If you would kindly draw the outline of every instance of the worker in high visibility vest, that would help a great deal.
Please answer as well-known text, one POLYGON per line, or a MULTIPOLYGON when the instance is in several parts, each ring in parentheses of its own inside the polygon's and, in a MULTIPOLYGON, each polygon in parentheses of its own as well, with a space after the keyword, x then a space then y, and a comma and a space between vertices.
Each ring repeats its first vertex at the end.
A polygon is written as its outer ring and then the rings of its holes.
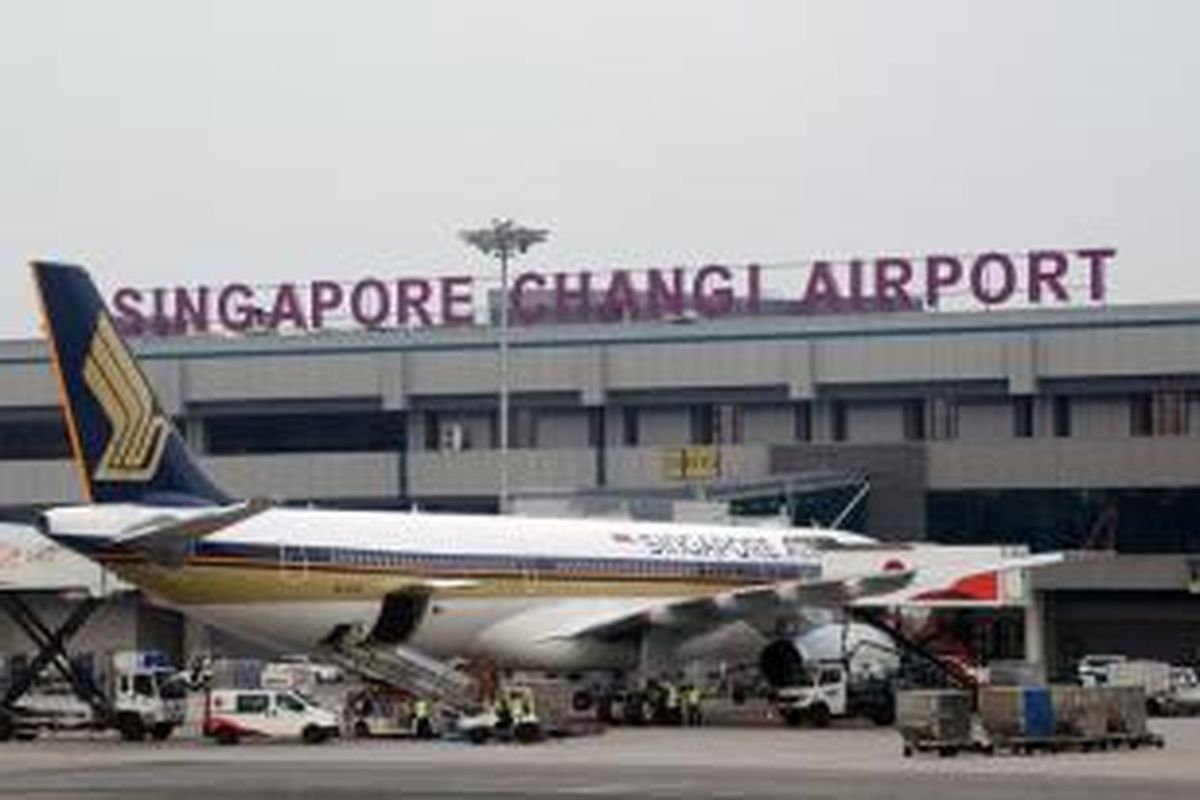
POLYGON ((505 691, 501 691, 497 694, 493 708, 496 719, 495 727, 499 729, 506 730, 510 729, 514 722, 514 710, 505 691))
POLYGON ((417 698, 413 701, 412 710, 412 729, 415 736, 420 739, 428 739, 433 737, 433 731, 431 717, 431 710, 429 702, 423 698, 417 698))
POLYGON ((680 707, 680 694, 676 686, 669 681, 665 681, 663 685, 665 692, 665 723, 671 725, 676 725, 680 723, 682 718, 680 707))
POLYGON ((702 700, 702 690, 697 686, 693 685, 685 686, 684 693, 684 704, 686 724, 690 726, 699 726, 703 723, 701 706, 702 700))

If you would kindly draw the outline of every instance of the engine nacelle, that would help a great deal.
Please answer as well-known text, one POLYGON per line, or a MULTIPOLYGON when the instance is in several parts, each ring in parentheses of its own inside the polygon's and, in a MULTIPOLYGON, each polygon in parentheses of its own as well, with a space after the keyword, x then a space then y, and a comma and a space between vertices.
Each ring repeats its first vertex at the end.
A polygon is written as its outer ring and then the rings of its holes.
POLYGON ((895 643, 889 635, 872 626, 860 623, 830 623, 812 627, 794 638, 773 640, 760 652, 759 663, 760 671, 771 686, 778 687, 796 685, 802 677, 808 663, 827 661, 839 661, 847 664, 851 677, 885 677, 898 671, 900 659, 895 643))
POLYGON ((771 687, 778 688, 799 684, 805 671, 805 660, 794 640, 786 639, 776 639, 766 645, 760 653, 759 662, 760 671, 771 687))

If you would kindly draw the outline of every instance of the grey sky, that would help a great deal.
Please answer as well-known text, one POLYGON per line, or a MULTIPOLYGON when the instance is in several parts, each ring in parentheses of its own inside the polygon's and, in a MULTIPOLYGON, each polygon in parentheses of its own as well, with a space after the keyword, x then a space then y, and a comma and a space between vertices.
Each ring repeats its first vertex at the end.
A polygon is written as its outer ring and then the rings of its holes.
POLYGON ((455 230, 503 214, 554 228, 554 240, 531 257, 532 265, 569 268, 635 267, 714 260, 778 262, 817 256, 1113 244, 1120 249, 1110 284, 1114 301, 1200 299, 1200 272, 1193 265, 1200 197, 1200 47, 1200 4, 1192 2, 847 2, 532 2, 165 2, 37 2, 5 2, 0 41, 0 338, 33 333, 33 295, 23 263, 34 255, 89 262, 104 285, 155 285, 243 279, 259 282, 485 269, 455 238, 455 230))

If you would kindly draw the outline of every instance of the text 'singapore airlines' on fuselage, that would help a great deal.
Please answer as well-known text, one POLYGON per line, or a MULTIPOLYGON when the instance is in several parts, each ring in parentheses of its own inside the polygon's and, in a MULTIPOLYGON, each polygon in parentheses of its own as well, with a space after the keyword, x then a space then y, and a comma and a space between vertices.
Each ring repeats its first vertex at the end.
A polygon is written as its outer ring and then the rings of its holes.
POLYGON ((50 536, 111 568, 120 577, 198 618, 245 637, 291 650, 311 650, 350 628, 380 645, 403 645, 434 657, 484 656, 503 666, 581 670, 637 668, 650 640, 681 646, 736 622, 769 638, 792 634, 813 610, 834 609, 875 596, 903 601, 968 585, 972 573, 992 574, 1022 562, 981 562, 962 548, 886 546, 857 534, 819 529, 753 529, 667 523, 288 508, 234 500, 206 477, 161 409, 148 382, 118 333, 87 273, 78 267, 37 262, 33 266, 69 434, 88 503, 46 511, 43 528, 50 536), (922 575, 922 560, 940 551, 940 567, 922 575))

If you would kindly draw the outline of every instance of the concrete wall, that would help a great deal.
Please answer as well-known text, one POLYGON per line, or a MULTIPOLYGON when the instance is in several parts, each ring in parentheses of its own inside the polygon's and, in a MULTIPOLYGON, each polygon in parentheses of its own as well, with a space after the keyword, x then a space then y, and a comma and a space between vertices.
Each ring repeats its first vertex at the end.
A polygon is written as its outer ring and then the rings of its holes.
POLYGON ((968 400, 960 401, 957 408, 958 422, 958 439, 963 440, 1001 440, 1014 438, 1014 409, 1010 398, 996 398, 994 399, 968 400))
POLYGON ((784 444, 792 442, 794 437, 794 408, 790 405, 757 404, 746 406, 743 411, 743 444, 784 444))
POLYGON ((928 443, 928 484, 931 489, 1084 488, 1200 486, 1200 442, 1190 437, 1163 437, 1159 438, 1091 439, 1025 439, 1008 441, 928 443))
POLYGON ((537 447, 546 449, 587 448, 589 440, 589 415, 587 409, 566 409, 537 409, 536 414, 536 439, 537 447))
MULTIPOLYGON (((944 397, 957 406, 957 437, 914 444, 928 449, 928 477, 933 488, 1200 486, 1200 305, 1067 311, 756 319, 683 325, 569 326, 513 331, 514 445, 523 449, 536 444, 536 454, 513 464, 513 481, 528 485, 596 485, 596 453, 589 447, 587 409, 616 402, 639 407, 639 446, 625 449, 621 408, 614 404, 605 410, 608 471, 617 485, 662 485, 660 448, 677 448, 693 441, 688 406, 696 401, 740 408, 745 453, 793 442, 793 402, 812 400, 813 443, 830 443, 833 398, 847 402, 847 446, 904 444, 905 398, 944 397), (1162 387, 1165 380, 1189 394, 1189 437, 1131 437, 1129 396, 1162 387), (1035 404, 1035 438, 1014 438, 1012 393, 1031 394, 1035 404), (1072 397, 1072 437, 1053 439, 1053 392, 1072 397)), ((138 341, 145 366, 169 414, 189 414, 189 428, 206 405, 248 402, 354 403, 387 409, 409 408, 409 456, 390 453, 266 456, 210 459, 219 479, 239 493, 342 498, 392 498, 402 492, 458 495, 489 484, 476 470, 492 469, 493 401, 498 377, 492 329, 390 334, 138 341), (424 448, 425 408, 438 408, 441 423, 464 425, 467 449, 481 453, 477 458, 432 460, 424 448)), ((42 342, 0 342, 0 407, 54 409, 58 400, 42 342)), ((0 505, 78 500, 77 477, 64 461, 7 461, 0 452, 0 505)), ((769 478, 764 454, 736 468, 739 480, 769 478)))

